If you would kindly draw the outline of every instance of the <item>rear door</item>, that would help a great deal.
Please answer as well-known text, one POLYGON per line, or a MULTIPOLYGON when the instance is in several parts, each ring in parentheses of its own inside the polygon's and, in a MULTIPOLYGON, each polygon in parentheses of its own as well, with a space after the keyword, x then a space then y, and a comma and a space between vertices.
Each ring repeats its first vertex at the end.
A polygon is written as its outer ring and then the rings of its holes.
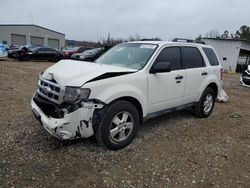
POLYGON ((49 48, 45 48, 44 54, 44 58, 48 60, 49 58, 49 60, 54 58, 55 56, 56 58, 57 52, 57 51, 53 49, 49 48))
POLYGON ((152 73, 148 73, 148 95, 149 113, 151 113, 167 109, 178 106, 182 104, 183 97, 185 85, 185 71, 183 68, 181 61, 181 52, 179 47, 165 47, 160 53, 156 59, 154 63, 161 62, 169 62, 171 66, 171 72, 151 74, 152 73))
POLYGON ((182 58, 183 62, 186 72, 186 83, 184 95, 183 103, 186 104, 194 102, 200 94, 199 92, 202 85, 202 84, 208 75, 208 73, 206 69, 206 65, 204 60, 201 54, 199 49, 195 47, 183 47, 181 48, 182 54, 182 58))
POLYGON ((32 56, 34 57, 31 59, 43 60, 44 58, 44 53, 45 49, 43 48, 37 48, 34 52, 32 56))

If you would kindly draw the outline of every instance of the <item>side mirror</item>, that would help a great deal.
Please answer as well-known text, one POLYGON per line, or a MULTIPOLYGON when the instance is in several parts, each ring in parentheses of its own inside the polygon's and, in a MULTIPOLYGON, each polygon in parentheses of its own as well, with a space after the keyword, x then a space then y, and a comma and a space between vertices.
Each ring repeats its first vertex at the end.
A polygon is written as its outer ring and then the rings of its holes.
POLYGON ((171 66, 169 62, 157 62, 151 67, 150 72, 150 73, 154 74, 156 73, 160 73, 171 72, 171 66))

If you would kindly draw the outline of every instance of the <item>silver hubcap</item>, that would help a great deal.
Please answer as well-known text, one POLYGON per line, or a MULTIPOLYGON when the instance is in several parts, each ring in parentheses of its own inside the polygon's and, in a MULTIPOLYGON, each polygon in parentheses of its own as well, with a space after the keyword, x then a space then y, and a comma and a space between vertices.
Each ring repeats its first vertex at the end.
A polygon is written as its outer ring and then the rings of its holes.
POLYGON ((113 140, 117 142, 122 142, 120 141, 126 140, 131 133, 132 132, 134 123, 133 124, 133 119, 132 115, 128 112, 126 112, 124 111, 117 114, 113 119, 110 126, 110 135, 113 140))
POLYGON ((209 113, 211 110, 213 106, 213 98, 212 94, 208 94, 205 99, 203 105, 204 111, 205 113, 209 113))

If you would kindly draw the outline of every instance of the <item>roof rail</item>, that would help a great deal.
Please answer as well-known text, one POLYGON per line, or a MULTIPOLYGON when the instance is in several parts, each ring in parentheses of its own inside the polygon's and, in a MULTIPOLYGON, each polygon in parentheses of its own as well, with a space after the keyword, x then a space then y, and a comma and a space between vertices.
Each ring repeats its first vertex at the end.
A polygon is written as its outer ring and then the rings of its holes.
POLYGON ((171 41, 173 42, 181 42, 192 43, 205 44, 206 44, 204 41, 200 40, 184 39, 185 38, 176 38, 171 41))
POLYGON ((141 41, 161 41, 161 39, 159 38, 148 38, 150 39, 144 38, 146 39, 141 39, 141 41))
POLYGON ((174 42, 182 42, 191 43, 195 43, 195 41, 191 39, 177 38, 175 38, 171 41, 174 42))

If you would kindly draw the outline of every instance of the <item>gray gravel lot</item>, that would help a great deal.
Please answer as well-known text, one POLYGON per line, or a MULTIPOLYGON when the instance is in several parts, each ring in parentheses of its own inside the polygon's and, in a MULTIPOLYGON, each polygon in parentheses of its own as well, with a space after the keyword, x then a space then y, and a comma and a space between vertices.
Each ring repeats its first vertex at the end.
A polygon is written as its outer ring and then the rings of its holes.
POLYGON ((30 100, 36 88, 37 74, 53 64, 46 62, 14 62, 10 60, 0 61, 0 182, 0 187, 83 187, 205 187, 250 187, 250 88, 244 88, 239 85, 239 74, 225 74, 224 86, 231 99, 228 103, 216 103, 213 114, 207 119, 195 118, 190 110, 173 113, 151 120, 141 126, 138 136, 128 147, 119 151, 105 151, 99 147, 94 138, 69 141, 59 141, 48 134, 31 115, 30 100))

